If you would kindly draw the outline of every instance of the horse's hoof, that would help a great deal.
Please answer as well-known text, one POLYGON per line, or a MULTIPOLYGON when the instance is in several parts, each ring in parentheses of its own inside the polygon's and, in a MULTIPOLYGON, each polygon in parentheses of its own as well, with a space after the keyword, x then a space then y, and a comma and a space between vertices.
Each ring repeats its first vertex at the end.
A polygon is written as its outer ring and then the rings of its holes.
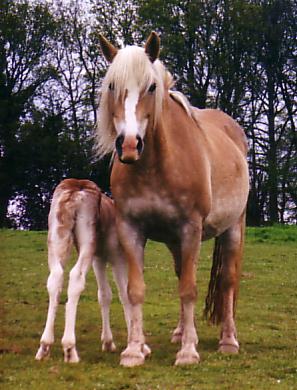
POLYGON ((193 348, 190 349, 192 350, 181 350, 177 353, 177 357, 175 363, 176 366, 185 365, 189 365, 198 364, 200 361, 200 357, 197 351, 193 348))
POLYGON ((109 341, 107 342, 103 342, 102 345, 102 351, 107 352, 115 352, 116 350, 116 346, 113 341, 109 341))
POLYGON ((145 358, 151 355, 151 351, 150 347, 146 344, 145 343, 142 347, 142 351, 145 357, 145 358))
POLYGON ((71 347, 69 348, 65 348, 64 351, 64 362, 67 363, 77 363, 81 360, 80 359, 77 352, 75 347, 71 347))
POLYGON ((122 352, 121 356, 120 365, 124 366, 125 367, 131 367, 138 366, 144 364, 145 360, 145 354, 139 351, 131 351, 128 346, 128 348, 124 351, 122 352))
POLYGON ((231 354, 237 354, 239 351, 239 347, 238 345, 230 344, 220 344, 219 349, 218 351, 222 353, 231 354))
POLYGON ((39 361, 49 357, 50 353, 50 345, 41 344, 35 356, 35 359, 39 361))

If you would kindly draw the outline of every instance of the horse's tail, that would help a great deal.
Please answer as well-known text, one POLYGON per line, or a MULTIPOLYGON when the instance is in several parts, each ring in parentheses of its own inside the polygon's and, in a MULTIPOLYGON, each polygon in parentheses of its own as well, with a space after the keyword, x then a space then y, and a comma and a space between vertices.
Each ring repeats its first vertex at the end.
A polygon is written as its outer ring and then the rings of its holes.
POLYGON ((222 272, 222 266, 223 262, 222 249, 221 238, 216 236, 213 254, 213 261, 208 289, 208 293, 205 302, 204 317, 214 324, 219 324, 222 319, 222 311, 223 307, 222 302, 221 286, 222 272))

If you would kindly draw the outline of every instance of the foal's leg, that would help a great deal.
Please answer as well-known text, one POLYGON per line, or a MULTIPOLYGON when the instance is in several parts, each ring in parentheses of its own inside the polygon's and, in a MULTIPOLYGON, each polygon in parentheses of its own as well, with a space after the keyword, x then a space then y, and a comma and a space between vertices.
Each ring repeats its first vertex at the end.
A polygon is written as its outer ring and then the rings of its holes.
POLYGON ((196 345, 199 344, 194 322, 194 309, 197 295, 196 284, 196 257, 200 249, 201 231, 201 226, 197 223, 197 225, 193 223, 184 226, 181 239, 181 270, 179 282, 179 292, 181 301, 183 318, 182 345, 180 351, 177 353, 175 365, 181 365, 198 363, 200 359, 198 352, 196 350, 196 345))
POLYGON ((242 255, 244 238, 244 215, 237 224, 230 228, 220 236, 220 240, 222 257, 222 265, 219 294, 217 305, 221 307, 221 327, 221 332, 219 346, 219 351, 225 353, 237 353, 239 349, 239 345, 237 338, 234 316, 236 300, 240 276, 242 255))
POLYGON ((121 353, 121 365, 130 367, 140 365, 144 363, 145 357, 148 351, 150 351, 145 345, 145 338, 143 332, 143 324, 142 305, 144 300, 145 286, 143 276, 143 259, 145 240, 137 230, 131 225, 123 221, 118 221, 117 225, 120 242, 122 246, 124 255, 128 264, 128 295, 131 306, 131 317, 127 348, 121 353))
POLYGON ((108 280, 106 273, 106 261, 105 261, 98 257, 96 257, 93 263, 93 269, 96 277, 98 288, 98 301, 100 305, 101 310, 102 324, 102 331, 101 335, 102 349, 104 351, 110 351, 112 352, 116 350, 116 347, 114 343, 111 329, 110 324, 110 305, 112 298, 112 292, 108 280))
POLYGON ((125 263, 125 260, 121 257, 119 257, 119 258, 112 262, 112 268, 114 279, 116 283, 118 289, 120 300, 123 306, 125 318, 126 323, 128 332, 129 333, 131 317, 131 305, 128 296, 127 288, 128 286, 128 280, 127 267, 125 263))
POLYGON ((50 270, 50 274, 47 281, 47 286, 49 297, 49 304, 46 325, 40 341, 40 347, 35 357, 37 360, 41 360, 49 355, 50 351, 50 348, 54 341, 54 324, 59 301, 60 294, 63 286, 63 268, 70 254, 72 243, 72 236, 67 233, 62 236, 56 235, 48 240, 48 262, 50 270))
POLYGON ((79 254, 78 261, 72 269, 69 276, 68 295, 68 299, 66 304, 65 323, 65 327, 64 334, 62 338, 62 344, 64 352, 64 362, 76 363, 79 362, 79 357, 76 348, 75 325, 78 301, 81 293, 84 290, 85 286, 86 275, 93 260, 94 252, 94 241, 89 242, 85 238, 79 249, 79 254))

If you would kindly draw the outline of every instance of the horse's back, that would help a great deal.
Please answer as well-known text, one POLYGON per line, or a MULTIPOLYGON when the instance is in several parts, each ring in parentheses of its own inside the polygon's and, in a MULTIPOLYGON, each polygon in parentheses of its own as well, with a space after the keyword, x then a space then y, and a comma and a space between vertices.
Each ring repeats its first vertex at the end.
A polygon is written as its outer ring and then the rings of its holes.
POLYGON ((215 129, 224 133, 229 137, 246 157, 248 149, 248 144, 246 136, 243 130, 237 122, 232 118, 228 115, 221 111, 217 109, 199 109, 192 106, 192 114, 193 118, 199 127, 203 129, 207 123, 212 125, 210 128, 215 129))

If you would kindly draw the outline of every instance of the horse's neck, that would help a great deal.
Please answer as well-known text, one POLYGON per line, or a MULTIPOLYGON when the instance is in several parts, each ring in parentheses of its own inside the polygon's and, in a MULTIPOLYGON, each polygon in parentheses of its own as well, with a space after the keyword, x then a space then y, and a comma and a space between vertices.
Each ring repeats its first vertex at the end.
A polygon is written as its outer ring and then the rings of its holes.
POLYGON ((143 155, 141 159, 141 165, 151 168, 155 168, 161 171, 162 166, 164 162, 167 158, 169 154, 169 147, 170 141, 168 137, 166 125, 162 119, 154 126, 150 126, 147 130, 145 141, 145 147, 143 155))
POLYGON ((187 126, 180 126, 176 125, 181 121, 181 116, 183 116, 184 123, 189 120, 192 121, 188 116, 187 112, 175 101, 174 101, 168 96, 165 102, 163 111, 155 127, 151 126, 147 129, 147 133, 145 142, 146 162, 152 164, 159 164, 160 168, 163 162, 166 162, 172 155, 172 151, 176 148, 176 144, 185 141, 188 136, 186 129, 187 126))

